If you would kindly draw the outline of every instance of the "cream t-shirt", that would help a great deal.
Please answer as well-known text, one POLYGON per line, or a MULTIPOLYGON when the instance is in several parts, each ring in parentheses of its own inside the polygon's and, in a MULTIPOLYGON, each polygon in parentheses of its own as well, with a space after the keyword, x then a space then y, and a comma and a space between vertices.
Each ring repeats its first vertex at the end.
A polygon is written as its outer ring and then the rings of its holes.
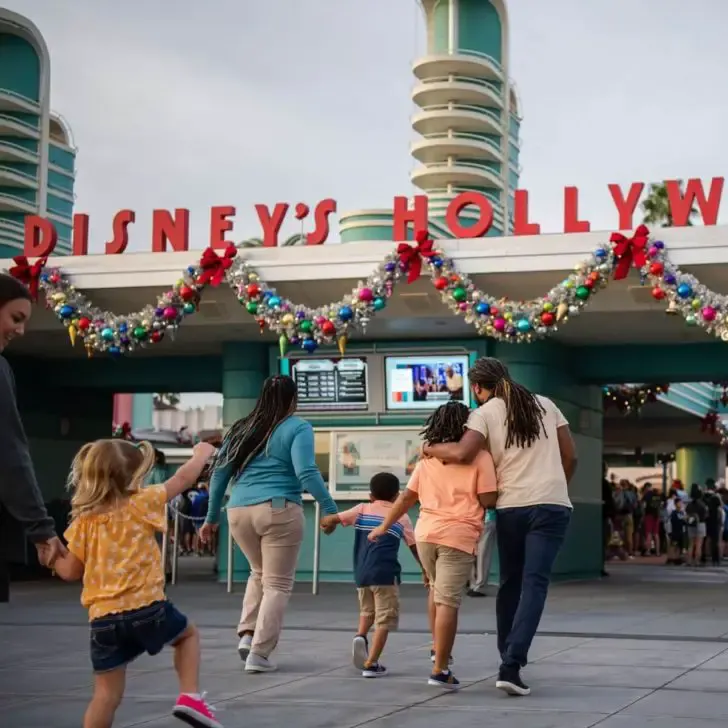
POLYGON ((494 397, 472 412, 467 423, 467 427, 483 435, 486 439, 495 464, 498 494, 496 509, 542 505, 559 505, 571 508, 566 479, 561 460, 557 437, 557 428, 569 425, 565 417, 552 401, 545 397, 536 395, 545 410, 541 435, 530 447, 520 448, 515 444, 506 449, 505 444, 507 436, 505 401, 494 397))

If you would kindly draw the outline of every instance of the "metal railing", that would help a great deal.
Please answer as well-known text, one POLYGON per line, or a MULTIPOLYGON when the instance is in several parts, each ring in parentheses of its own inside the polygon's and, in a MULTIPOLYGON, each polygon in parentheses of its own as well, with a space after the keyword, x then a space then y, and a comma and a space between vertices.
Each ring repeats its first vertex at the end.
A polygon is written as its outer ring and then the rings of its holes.
POLYGON ((12 142, 7 139, 2 139, 4 140, 0 140, 0 149, 5 149, 16 150, 26 154, 32 157, 37 160, 39 156, 37 151, 28 148, 23 146, 23 145, 12 142))
POLYGON ((35 135, 40 136, 40 131, 39 127, 16 117, 11 116, 7 114, 0 114, 0 122, 6 122, 15 124, 28 130, 28 131, 32 131, 35 135))
POLYGON ((503 94, 503 87, 495 82, 484 79, 474 77, 457 75, 433 77, 420 80, 418 85, 426 86, 430 84, 441 83, 465 83, 475 85, 486 88, 495 94, 498 98, 502 100, 503 94))
POLYGON ((4 172, 20 178, 37 184, 38 181, 36 176, 27 173, 14 168, 7 165, 0 165, 0 172, 4 172))
POLYGON ((18 100, 35 107, 39 107, 40 105, 38 101, 33 99, 13 90, 5 88, 0 87, 0 95, 7 96, 18 100))
MULTIPOLYGON (((502 150, 500 144, 492 139, 486 138, 474 133, 464 132, 454 132, 446 132, 426 134, 422 136, 426 140, 444 140, 442 141, 462 139, 479 142, 491 147, 495 150, 502 156, 502 150)), ((414 144, 418 143, 415 140, 414 144)))
POLYGON ((479 106, 468 104, 458 104, 452 103, 450 104, 445 104, 427 105, 422 107, 418 107, 416 113, 444 111, 464 111, 475 114, 488 117, 492 119, 501 127, 506 126, 498 112, 479 106))

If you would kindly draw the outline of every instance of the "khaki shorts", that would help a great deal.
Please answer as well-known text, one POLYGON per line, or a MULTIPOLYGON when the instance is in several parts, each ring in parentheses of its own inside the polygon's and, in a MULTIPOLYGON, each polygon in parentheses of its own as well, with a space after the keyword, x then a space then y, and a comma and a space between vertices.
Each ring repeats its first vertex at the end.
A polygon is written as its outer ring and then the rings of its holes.
POLYGON ((376 627, 385 628, 392 631, 397 629, 399 620, 399 588, 397 585, 375 586, 357 588, 360 608, 360 616, 365 617, 374 617, 374 623, 376 627))
POLYGON ((430 582, 430 587, 433 591, 435 603, 457 608, 461 605, 462 595, 467 583, 471 577, 475 556, 451 547, 425 542, 417 542, 417 551, 425 572, 430 582))

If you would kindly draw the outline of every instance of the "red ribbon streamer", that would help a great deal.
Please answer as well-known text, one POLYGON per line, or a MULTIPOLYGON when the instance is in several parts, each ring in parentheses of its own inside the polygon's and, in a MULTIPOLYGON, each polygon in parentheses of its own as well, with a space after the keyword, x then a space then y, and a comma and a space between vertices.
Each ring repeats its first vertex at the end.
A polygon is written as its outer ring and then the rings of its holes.
POLYGON ((406 243, 401 243, 398 245, 397 252, 401 263, 405 266, 408 273, 407 282, 411 283, 415 281, 420 277, 422 268, 422 258, 432 258, 439 252, 434 249, 434 243, 428 236, 427 232, 422 230, 417 232, 415 238, 417 242, 416 247, 406 243))
POLYGON ((47 262, 47 257, 38 258, 35 263, 30 264, 26 256, 22 255, 13 258, 15 265, 8 270, 9 274, 27 286, 33 300, 37 302, 39 291, 39 281, 41 273, 47 262))
POLYGON ((614 273, 614 280, 625 279, 632 265, 640 270, 646 264, 647 260, 645 249, 649 240, 649 229, 644 225, 640 225, 635 231, 632 237, 627 237, 617 231, 610 236, 610 242, 614 244, 614 254, 618 261, 614 273))
POLYGON ((211 285, 214 287, 218 286, 224 278, 226 272, 232 265, 233 259, 237 253, 235 245, 229 244, 224 251, 222 257, 211 247, 206 248, 203 252, 199 265, 202 270, 197 279, 198 285, 211 285))

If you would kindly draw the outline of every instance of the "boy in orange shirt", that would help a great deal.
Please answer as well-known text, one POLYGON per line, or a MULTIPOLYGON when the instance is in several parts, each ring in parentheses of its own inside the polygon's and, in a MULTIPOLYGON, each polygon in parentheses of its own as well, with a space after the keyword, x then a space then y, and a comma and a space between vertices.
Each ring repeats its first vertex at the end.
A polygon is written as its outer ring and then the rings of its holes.
MULTIPOLYGON (((492 456, 486 451, 481 451, 471 464, 446 464, 434 458, 425 458, 418 463, 407 486, 389 512, 385 521, 368 536, 371 541, 379 538, 419 500, 420 512, 415 529, 417 550, 430 584, 429 613, 434 645, 434 669, 427 683, 449 690, 457 690, 461 685, 449 669, 449 661, 456 634, 459 606, 473 566, 477 544, 483 530, 484 510, 495 506, 497 493, 496 475, 492 456)), ((459 442, 470 414, 468 408, 460 402, 449 402, 436 410, 427 421, 422 434, 426 444, 459 442)))

